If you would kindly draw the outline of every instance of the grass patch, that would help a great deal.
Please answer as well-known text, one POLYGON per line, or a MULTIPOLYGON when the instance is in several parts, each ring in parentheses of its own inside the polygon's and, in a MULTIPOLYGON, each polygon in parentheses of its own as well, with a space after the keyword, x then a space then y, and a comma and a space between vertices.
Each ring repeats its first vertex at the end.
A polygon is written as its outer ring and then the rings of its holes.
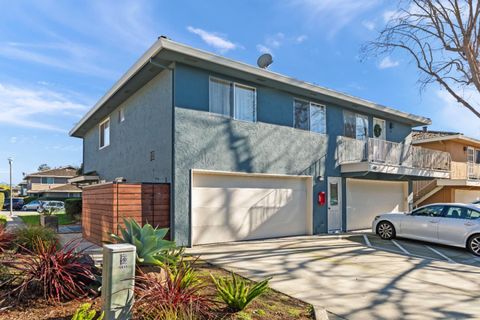
POLYGON ((0 226, 6 226, 7 220, 7 216, 3 215, 4 214, 0 214, 0 226))
MULTIPOLYGON (((31 226, 35 226, 40 225, 40 215, 38 214, 32 214, 30 215, 19 215, 20 219, 27 225, 31 226)), ((59 225, 67 225, 75 223, 75 220, 73 219, 63 211, 54 215, 58 217, 59 221, 59 225)))

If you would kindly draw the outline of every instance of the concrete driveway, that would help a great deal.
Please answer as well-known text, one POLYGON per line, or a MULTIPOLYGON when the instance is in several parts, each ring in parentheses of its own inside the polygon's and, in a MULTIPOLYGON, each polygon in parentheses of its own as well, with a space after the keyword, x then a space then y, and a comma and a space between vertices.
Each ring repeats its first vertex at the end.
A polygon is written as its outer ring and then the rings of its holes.
POLYGON ((305 301, 317 307, 322 307, 340 318, 355 319, 480 319, 480 268, 471 265, 418 257, 375 249, 357 240, 358 235, 324 236, 300 237, 201 246, 192 248, 188 252, 249 278, 256 280, 273 275, 271 285, 275 289, 305 301))

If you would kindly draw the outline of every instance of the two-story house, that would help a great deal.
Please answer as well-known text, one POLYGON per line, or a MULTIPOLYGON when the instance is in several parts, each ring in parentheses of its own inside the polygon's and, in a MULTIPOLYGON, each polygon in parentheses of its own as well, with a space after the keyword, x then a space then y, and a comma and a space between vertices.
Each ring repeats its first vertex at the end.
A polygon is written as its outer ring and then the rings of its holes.
POLYGON ((34 196, 42 198, 62 198, 81 197, 82 190, 74 185, 70 184, 68 180, 76 176, 77 174, 77 169, 69 166, 65 167, 50 169, 28 174, 24 177, 24 181, 22 184, 26 186, 26 194, 30 196, 34 196))
POLYGON ((414 202, 415 206, 419 206, 439 202, 446 202, 469 203, 475 201, 480 200, 480 140, 468 137, 460 133, 440 131, 429 131, 426 127, 422 130, 414 130, 412 135, 413 139, 413 144, 425 148, 447 152, 451 155, 451 175, 449 179, 438 179, 423 181, 417 181, 414 185, 414 202))
POLYGON ((97 173, 100 180, 112 181, 121 176, 128 182, 170 183, 171 227, 174 240, 183 245, 333 232, 368 228, 377 213, 407 210, 412 204, 412 182, 416 179, 449 178, 449 153, 421 149, 410 144, 411 128, 431 124, 429 119, 404 112, 197 49, 160 37, 154 44, 80 121, 70 132, 72 136, 82 138, 84 171, 97 173))

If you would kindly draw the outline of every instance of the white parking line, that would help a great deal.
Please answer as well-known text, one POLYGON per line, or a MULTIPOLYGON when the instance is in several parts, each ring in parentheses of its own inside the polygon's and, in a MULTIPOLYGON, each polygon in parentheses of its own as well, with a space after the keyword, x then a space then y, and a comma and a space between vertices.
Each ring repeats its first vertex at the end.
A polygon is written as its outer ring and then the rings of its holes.
POLYGON ((367 236, 367 235, 364 234, 363 237, 365 242, 368 247, 372 247, 370 242, 367 236))
POLYGON ((426 246, 426 247, 435 253, 439 255, 445 259, 449 262, 452 263, 456 263, 456 262, 447 256, 435 249, 427 245, 426 246))
POLYGON ((411 255, 410 252, 409 252, 402 246, 394 240, 391 240, 392 243, 396 246, 403 252, 408 255, 411 255))

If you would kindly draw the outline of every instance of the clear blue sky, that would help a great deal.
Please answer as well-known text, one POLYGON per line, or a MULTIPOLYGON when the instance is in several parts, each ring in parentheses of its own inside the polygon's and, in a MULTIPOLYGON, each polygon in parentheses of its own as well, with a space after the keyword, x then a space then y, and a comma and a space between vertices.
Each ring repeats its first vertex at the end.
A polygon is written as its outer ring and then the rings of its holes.
POLYGON ((254 65, 260 52, 272 52, 275 61, 271 70, 409 112, 433 118, 432 128, 457 131, 480 138, 479 121, 456 105, 443 91, 434 85, 421 93, 417 84, 418 73, 407 57, 400 54, 362 62, 358 59, 360 44, 372 39, 396 8, 396 1, 388 0, 265 0, 219 1, 122 1, 20 1, 0 0, 0 175, 0 182, 8 180, 6 157, 14 157, 14 182, 20 182, 23 172, 32 172, 43 162, 51 166, 80 165, 82 148, 81 140, 69 137, 67 132, 141 54, 162 34, 174 40, 254 65))

